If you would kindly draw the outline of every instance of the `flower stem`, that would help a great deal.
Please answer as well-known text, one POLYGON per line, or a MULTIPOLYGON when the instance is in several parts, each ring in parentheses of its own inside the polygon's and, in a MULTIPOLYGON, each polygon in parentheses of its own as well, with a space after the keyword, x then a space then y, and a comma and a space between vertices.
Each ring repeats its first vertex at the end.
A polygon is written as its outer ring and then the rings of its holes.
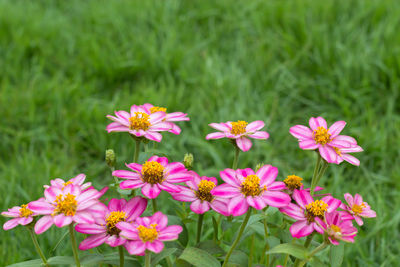
MULTIPOLYGON (((327 242, 323 242, 323 243, 312 251, 310 253, 308 257, 308 259, 310 259, 317 253, 321 251, 326 248, 329 244, 327 242)), ((303 260, 299 265, 299 267, 301 267, 305 265, 307 261, 305 260, 303 260)))
POLYGON ((240 150, 236 144, 235 145, 235 154, 232 167, 235 171, 236 170, 238 165, 239 154, 240 150))
POLYGON ((41 258, 45 266, 49 266, 47 262, 47 260, 42 251, 38 242, 35 234, 32 227, 31 226, 27 226, 27 228, 29 232, 35 247, 37 252, 41 258))
POLYGON ((82 266, 80 264, 78 252, 76 240, 74 232, 74 226, 72 222, 69 226, 70 237, 71 239, 71 243, 73 251, 74 258, 76 263, 76 266, 78 267, 82 266))
POLYGON ((199 214, 198 219, 197 230, 196 243, 199 243, 201 238, 202 227, 203 223, 204 213, 203 214, 199 214))
POLYGON ((255 239, 255 235, 254 232, 251 236, 251 240, 249 252, 248 262, 248 266, 251 267, 252 267, 253 258, 254 246, 255 239))
POLYGON ((134 163, 138 163, 138 161, 140 150, 140 143, 141 143, 140 139, 136 138, 135 139, 135 151, 133 161, 134 163))
POLYGON ((153 200, 152 198, 152 203, 153 213, 157 212, 157 205, 155 197, 153 200))
POLYGON ((313 195, 316 184, 317 177, 319 173, 319 170, 321 162, 322 157, 321 157, 319 153, 318 152, 318 156, 314 171, 311 183, 311 189, 310 194, 313 195))
POLYGON ((233 251, 239 242, 242 235, 250 217, 252 211, 252 207, 249 207, 249 210, 248 210, 246 215, 239 230, 239 232, 236 238, 226 256, 223 263, 222 267, 225 267, 228 263, 230 257, 233 251))
MULTIPOLYGON (((311 243, 312 240, 315 234, 315 230, 312 234, 308 235, 306 240, 304 244, 305 249, 306 248, 310 247, 311 243)), ((300 263, 300 259, 296 259, 295 263, 294 264, 295 267, 300 266, 301 262, 300 263)))
POLYGON ((150 267, 151 265, 150 266, 151 262, 151 252, 147 250, 146 249, 145 256, 145 267, 150 267))
POLYGON ((323 164, 320 169, 318 176, 317 180, 316 178, 315 186, 317 186, 321 178, 325 172, 328 166, 328 161, 327 163, 324 159, 323 164))
POLYGON ((118 266, 123 267, 124 265, 124 251, 122 246, 118 246, 119 254, 120 265, 118 266))

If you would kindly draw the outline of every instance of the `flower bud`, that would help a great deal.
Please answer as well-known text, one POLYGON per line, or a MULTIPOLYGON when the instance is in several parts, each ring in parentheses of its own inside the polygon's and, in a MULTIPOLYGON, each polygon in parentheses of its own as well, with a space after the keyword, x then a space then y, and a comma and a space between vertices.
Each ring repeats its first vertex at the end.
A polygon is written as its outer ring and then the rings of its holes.
POLYGON ((258 163, 256 166, 255 172, 256 171, 257 172, 261 167, 265 165, 264 163, 258 163))
POLYGON ((105 158, 106 162, 109 167, 114 167, 115 165, 116 160, 116 156, 113 149, 108 149, 107 151, 106 149, 105 158))
POLYGON ((185 167, 189 170, 191 170, 193 167, 193 163, 194 159, 193 154, 189 153, 186 153, 184 157, 184 161, 183 162, 185 167))

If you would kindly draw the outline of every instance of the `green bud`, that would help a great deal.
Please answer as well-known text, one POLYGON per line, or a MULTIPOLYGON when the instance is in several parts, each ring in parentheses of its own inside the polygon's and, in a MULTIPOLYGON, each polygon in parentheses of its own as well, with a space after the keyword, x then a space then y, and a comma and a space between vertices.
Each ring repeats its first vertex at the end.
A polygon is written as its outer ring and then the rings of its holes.
POLYGON ((186 153, 184 157, 184 161, 183 162, 185 167, 189 170, 191 170, 193 167, 193 163, 194 159, 193 154, 189 153, 186 153))
POLYGON ((256 171, 255 169, 256 173, 261 167, 265 165, 264 163, 258 163, 256 166, 256 171))
POLYGON ((106 162, 109 167, 114 167, 115 165, 116 160, 116 156, 113 149, 108 149, 107 151, 106 149, 105 158, 106 162))

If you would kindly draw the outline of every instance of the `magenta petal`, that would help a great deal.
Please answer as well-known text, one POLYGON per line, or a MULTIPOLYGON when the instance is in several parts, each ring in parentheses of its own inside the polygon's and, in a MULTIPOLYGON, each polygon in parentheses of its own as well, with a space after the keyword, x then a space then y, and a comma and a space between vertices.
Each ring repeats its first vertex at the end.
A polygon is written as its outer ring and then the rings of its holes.
POLYGON ((250 123, 246 126, 246 132, 250 132, 249 133, 257 131, 264 127, 265 123, 263 121, 257 120, 259 121, 255 121, 250 123))
POLYGON ((211 194, 215 196, 219 196, 225 198, 229 198, 234 197, 240 194, 240 189, 239 187, 235 187, 229 184, 224 184, 217 186, 211 190, 211 194))
POLYGON ((304 150, 313 150, 318 148, 319 146, 315 141, 314 139, 308 139, 304 140, 301 140, 299 143, 299 147, 304 150))
POLYGON ((129 254, 134 255, 144 255, 146 248, 145 244, 141 241, 127 241, 124 245, 124 246, 127 250, 129 254))
POLYGON ((228 124, 224 123, 212 123, 210 124, 209 125, 209 126, 217 130, 224 132, 230 132, 231 128, 228 124))
POLYGON ((245 137, 241 137, 236 139, 236 144, 239 148, 240 149, 244 152, 248 151, 252 146, 252 142, 247 138, 245 137))
POLYGON ((112 173, 113 177, 114 176, 125 179, 131 179, 135 180, 140 179, 141 175, 139 173, 125 170, 117 170, 112 173))
POLYGON ((301 125, 296 125, 292 127, 291 127, 289 131, 292 136, 301 140, 312 139, 313 137, 313 133, 311 129, 305 126, 301 125))
MULTIPOLYGON (((139 172, 141 172, 142 168, 142 165, 138 163, 128 163, 130 164, 126 164, 126 166, 134 171, 139 172)), ((139 177, 137 178, 140 178, 140 174, 139 177)))
POLYGON ((289 195, 283 192, 277 191, 268 191, 268 190, 263 193, 262 197, 266 204, 273 207, 278 207, 278 208, 287 206, 290 203, 291 199, 289 195))
POLYGON ((167 241, 176 240, 183 229, 181 226, 177 225, 172 225, 167 227, 162 231, 161 231, 158 237, 158 240, 163 241, 167 241))
POLYGON ((126 212, 127 220, 129 221, 133 220, 140 216, 145 210, 147 206, 147 199, 138 196, 133 198, 125 205, 126 206, 122 209, 126 212))
POLYGON ((152 241, 154 242, 146 242, 146 248, 151 251, 155 253, 159 253, 163 250, 164 246, 164 243, 160 241, 156 240, 152 241))
POLYGON ((327 196, 321 199, 321 200, 328 204, 327 212, 330 213, 337 209, 341 205, 341 201, 332 197, 333 196, 327 196))
POLYGON ((329 144, 331 147, 344 148, 351 148, 352 146, 352 144, 346 141, 333 139, 329 142, 329 144))
POLYGON ((278 174, 278 168, 274 167, 270 165, 264 165, 258 170, 256 174, 260 179, 260 185, 261 187, 266 186, 268 187, 268 185, 274 182, 278 174))
POLYGON ((38 214, 44 214, 44 215, 53 213, 54 209, 53 205, 52 205, 49 203, 42 200, 36 200, 38 201, 33 201, 28 204, 28 208, 32 211, 38 214))
POLYGON ((302 221, 298 221, 291 225, 293 226, 290 227, 290 231, 293 237, 297 238, 301 238, 302 237, 307 236, 313 232, 314 230, 314 228, 312 224, 308 224, 306 220, 302 221))
POLYGON ((122 211, 122 208, 126 205, 127 201, 124 199, 119 199, 113 198, 109 201, 108 205, 108 209, 111 211, 122 211))
POLYGON ((78 232, 86 234, 99 234, 105 232, 106 232, 106 230, 105 226, 103 226, 95 224, 78 224, 75 226, 75 230, 78 232))
POLYGON ((176 185, 169 183, 165 181, 161 184, 158 184, 158 186, 160 189, 170 193, 177 193, 181 191, 180 187, 179 187, 176 185))
POLYGON ((293 199, 297 202, 297 204, 304 209, 306 208, 306 205, 314 201, 309 192, 305 190, 294 190, 293 195, 292 194, 293 199))
POLYGON ((17 226, 18 224, 19 226, 19 219, 21 218, 15 218, 8 220, 5 224, 4 222, 3 229, 5 230, 9 230, 17 226))
POLYGON ((109 124, 108 124, 106 128, 106 129, 108 133, 113 132, 125 132, 129 131, 129 129, 128 127, 123 125, 118 122, 113 122, 109 124))
POLYGON ((191 203, 190 208, 192 211, 198 214, 202 214, 204 213, 210 209, 209 203, 206 201, 202 201, 199 199, 198 199, 191 203))
POLYGON ((246 213, 249 207, 248 203, 242 195, 238 196, 237 196, 231 199, 228 205, 229 214, 233 215, 234 216, 240 216, 246 213))
POLYGON ((158 186, 159 185, 153 185, 146 183, 142 188, 142 194, 150 199, 154 199, 159 195, 161 191, 158 186))
POLYGON ((53 217, 54 224, 58 227, 63 227, 72 223, 72 217, 70 216, 65 216, 64 214, 60 214, 53 217))
POLYGON ((101 233, 103 234, 99 234, 91 236, 85 239, 80 243, 79 248, 81 250, 85 250, 93 248, 99 246, 104 243, 107 238, 107 234, 105 233, 101 233))
POLYGON ((162 139, 162 135, 160 133, 153 131, 146 131, 145 135, 144 135, 147 139, 158 142, 161 142, 162 139))
POLYGON ((106 238, 105 243, 112 247, 115 247, 123 245, 126 241, 126 239, 121 237, 119 237, 115 235, 111 235, 106 238))
POLYGON ((151 216, 152 223, 156 223, 158 226, 157 230, 158 229, 163 229, 167 226, 168 222, 168 217, 164 214, 163 213, 158 211, 159 212, 154 213, 152 217, 151 216))
POLYGON ((230 201, 223 201, 219 199, 214 199, 210 204, 211 208, 218 213, 219 213, 225 216, 229 216, 228 206, 228 202, 230 201))
POLYGON ((305 220, 306 218, 304 213, 304 209, 293 203, 289 203, 286 207, 280 208, 279 209, 280 211, 288 216, 297 220, 305 220))
POLYGON ((342 154, 342 158, 346 161, 353 165, 358 166, 360 165, 360 161, 358 159, 351 155, 346 154, 342 154))
POLYGON ((354 204, 353 198, 351 194, 347 193, 346 194, 345 192, 344 197, 347 203, 351 206, 355 205, 354 204))
POLYGON ((319 152, 322 158, 326 160, 329 163, 336 163, 337 155, 337 154, 333 148, 329 146, 325 145, 326 146, 320 146, 319 148, 319 152))
POLYGON ((143 181, 138 179, 139 180, 126 180, 121 182, 120 184, 120 188, 123 189, 134 189, 139 188, 144 186, 146 184, 143 181))
POLYGON ((269 134, 267 132, 263 131, 258 131, 252 134, 248 134, 247 136, 251 138, 258 139, 267 139, 269 138, 269 134))
POLYGON ((180 172, 167 175, 166 180, 170 183, 178 183, 185 182, 192 179, 192 176, 187 171, 184 171, 180 172))
POLYGON ((73 218, 74 221, 78 223, 82 223, 89 224, 94 223, 95 219, 94 221, 93 213, 88 211, 78 211, 73 218))
POLYGON ((248 196, 246 199, 247 203, 254 208, 258 210, 265 208, 267 204, 265 202, 262 197, 256 196, 257 197, 248 196))
POLYGON ((32 222, 33 221, 33 217, 23 217, 19 219, 19 224, 22 225, 26 225, 32 222))
POLYGON ((195 195, 194 191, 188 188, 181 186, 181 191, 178 193, 172 194, 173 199, 178 200, 176 201, 190 202, 194 201, 196 199, 196 195, 195 195))
MULTIPOLYGON (((280 181, 277 181, 272 183, 267 186, 267 189, 271 191, 272 190, 284 190, 286 187, 285 183, 280 181)), ((315 191, 317 191, 316 189, 315 191)))
POLYGON ((49 187, 50 188, 45 189, 44 193, 46 200, 50 202, 54 202, 56 199, 58 195, 62 194, 62 193, 61 189, 53 186, 49 187))
POLYGON ((213 132, 215 133, 211 133, 206 136, 206 140, 213 139, 219 139, 224 138, 226 137, 225 133, 221 132, 213 132))
POLYGON ((34 228, 36 234, 40 234, 44 232, 48 229, 53 225, 53 220, 52 216, 48 215, 46 216, 44 216, 37 221, 34 228))
POLYGON ((340 133, 343 129, 345 127, 346 123, 345 121, 338 121, 334 123, 329 127, 329 128, 328 132, 331 134, 331 138, 333 138, 340 134, 340 133))
POLYGON ((180 162, 172 162, 166 166, 165 169, 165 173, 172 174, 183 172, 187 171, 186 170, 185 166, 180 162))
POLYGON ((236 176, 236 171, 228 168, 223 171, 220 172, 220 176, 222 180, 229 184, 233 186, 240 186, 241 184, 241 180, 240 182, 236 176))

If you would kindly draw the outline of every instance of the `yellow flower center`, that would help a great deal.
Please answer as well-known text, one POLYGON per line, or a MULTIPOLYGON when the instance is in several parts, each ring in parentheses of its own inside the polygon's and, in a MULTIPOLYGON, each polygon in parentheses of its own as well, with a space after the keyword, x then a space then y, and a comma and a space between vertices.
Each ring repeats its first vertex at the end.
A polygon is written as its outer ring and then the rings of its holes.
POLYGON ((364 203, 363 203, 360 205, 354 204, 351 209, 352 209, 352 210, 354 214, 354 215, 358 216, 361 212, 362 214, 363 208, 365 208, 366 207, 364 203))
POLYGON ((246 126, 249 124, 245 121, 241 121, 239 120, 236 122, 231 122, 232 129, 231 130, 231 134, 238 135, 242 134, 246 132, 246 126))
POLYGON ((167 108, 155 106, 154 106, 150 108, 150 112, 153 113, 160 111, 165 112, 167 111, 167 108))
POLYGON ((340 233, 341 232, 341 228, 335 225, 331 225, 330 228, 331 230, 337 233, 339 232, 340 233))
POLYGON ((324 214, 327 210, 328 204, 321 200, 315 200, 315 201, 306 205, 306 216, 309 222, 313 222, 315 217, 319 217, 319 218, 323 219, 324 215, 324 214))
POLYGON ((142 225, 141 225, 136 229, 139 231, 139 235, 140 239, 144 242, 152 242, 158 237, 158 233, 156 229, 157 224, 150 224, 152 225, 148 228, 142 225))
POLYGON ((196 192, 196 196, 201 200, 205 201, 210 202, 212 201, 213 197, 210 192, 215 186, 216 186, 214 182, 206 180, 201 180, 199 184, 198 185, 198 191, 196 192))
POLYGON ((110 213, 106 219, 107 233, 111 235, 118 235, 121 231, 116 226, 117 223, 126 220, 126 213, 122 211, 114 211, 110 213))
POLYGON ((20 217, 28 217, 32 215, 34 213, 29 209, 28 209, 26 204, 23 204, 19 210, 20 214, 20 217))
POLYGON ((73 195, 69 193, 66 195, 61 194, 56 197, 55 204, 55 209, 52 215, 55 215, 63 213, 66 216, 74 216, 76 212, 77 206, 77 202, 74 195, 73 195))
POLYGON ((141 170, 142 176, 144 181, 148 183, 153 184, 161 183, 163 181, 164 173, 163 175, 164 170, 164 167, 159 163, 155 161, 146 161, 142 166, 142 172, 141 170))
POLYGON ((315 142, 320 143, 318 144, 324 145, 332 140, 330 138, 331 134, 329 134, 327 129, 323 127, 318 127, 317 129, 313 131, 314 137, 315 142))
POLYGON ((337 155, 338 154, 340 156, 342 156, 340 149, 336 147, 333 147, 337 155))
POLYGON ((302 185, 303 185, 301 181, 304 180, 300 177, 295 175, 290 175, 285 179, 283 181, 287 187, 291 190, 299 189, 302 185))
POLYGON ((149 119, 150 118, 149 115, 143 112, 135 112, 133 116, 129 118, 130 126, 128 127, 132 130, 142 130, 146 131, 150 126, 151 125, 149 119))
POLYGON ((249 196, 257 196, 259 195, 264 191, 268 189, 264 186, 264 188, 260 188, 260 178, 256 175, 250 175, 246 177, 245 176, 244 180, 241 185, 241 193, 245 195, 246 197, 249 196))

